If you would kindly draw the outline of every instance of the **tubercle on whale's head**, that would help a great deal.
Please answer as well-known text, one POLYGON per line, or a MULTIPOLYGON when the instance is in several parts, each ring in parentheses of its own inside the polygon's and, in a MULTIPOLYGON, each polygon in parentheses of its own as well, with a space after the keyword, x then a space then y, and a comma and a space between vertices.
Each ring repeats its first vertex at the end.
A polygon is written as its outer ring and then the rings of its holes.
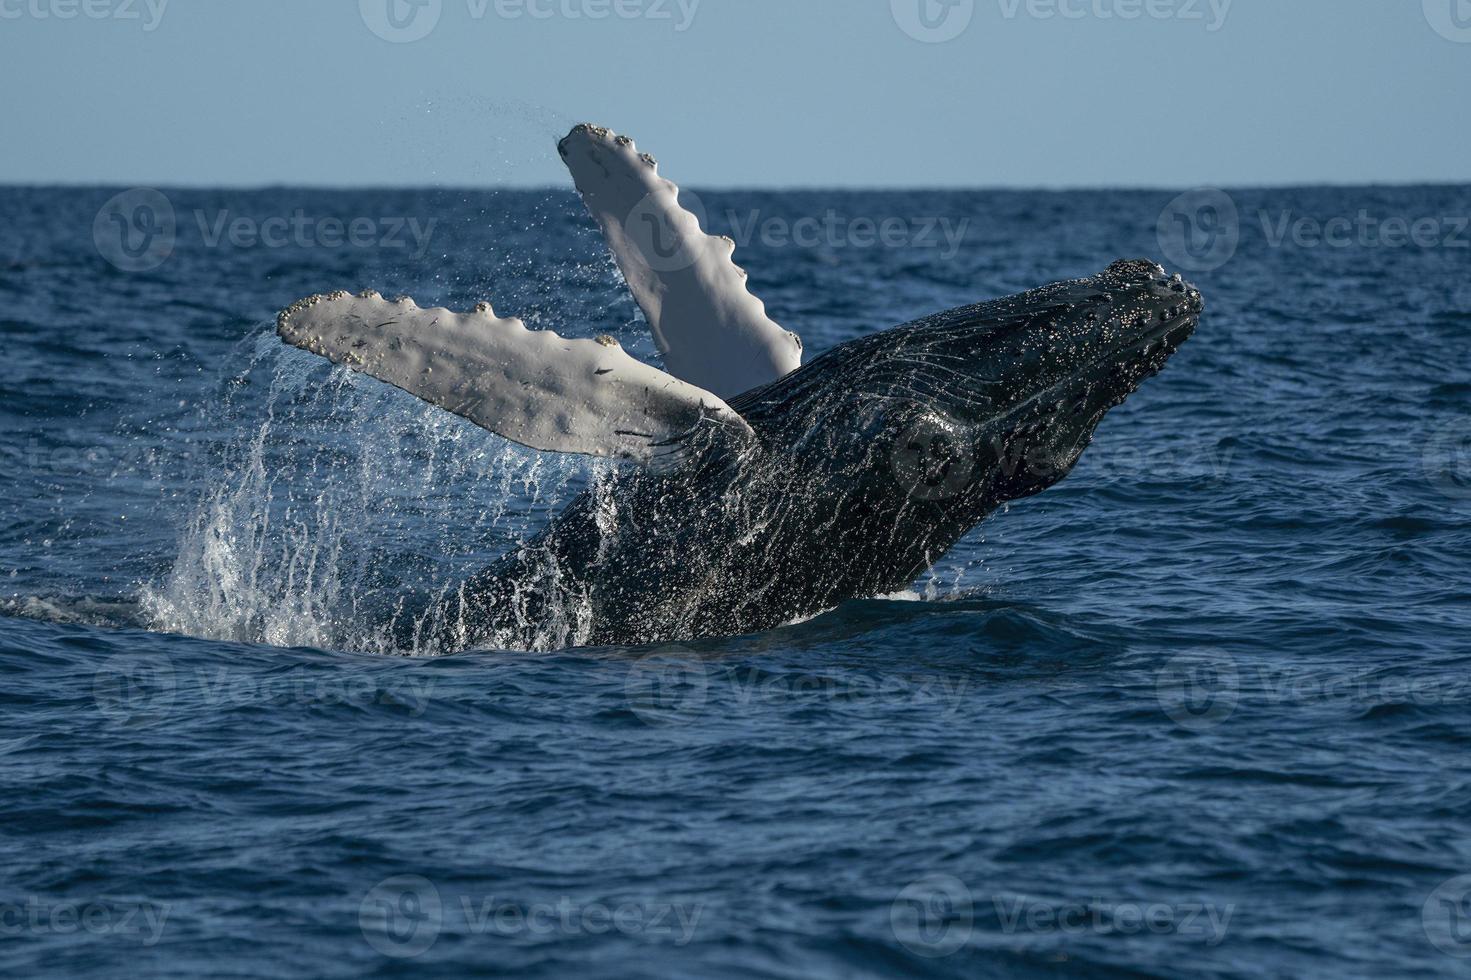
POLYGON ((987 450, 996 457, 997 474, 989 493, 1001 501, 1031 496, 1059 482, 1074 468, 1106 413, 1122 403, 1159 371, 1195 331, 1204 308, 1204 298, 1194 286, 1149 260, 1120 260, 1098 276, 1033 291, 1020 306, 1021 318, 994 335, 1004 357, 1021 350, 1021 367, 998 386, 993 416, 979 428, 987 450))
POLYGON ((1196 328, 1204 305, 1201 294, 1182 278, 1147 260, 1122 260, 1096 276, 1044 286, 1016 296, 941 313, 883 333, 863 337, 828 352, 748 404, 732 403, 764 437, 873 489, 869 500, 880 500, 897 485, 902 504, 927 507, 956 530, 970 527, 1001 503, 1035 494, 1057 483, 1072 470, 1105 414, 1159 370, 1196 328), (781 402, 781 411, 763 416, 763 407, 781 402))

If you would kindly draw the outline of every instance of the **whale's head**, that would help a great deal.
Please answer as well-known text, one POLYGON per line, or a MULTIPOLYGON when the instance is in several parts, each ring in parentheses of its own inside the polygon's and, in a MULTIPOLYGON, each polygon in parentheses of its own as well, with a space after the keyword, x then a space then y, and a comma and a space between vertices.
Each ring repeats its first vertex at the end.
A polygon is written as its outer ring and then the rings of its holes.
POLYGON ((1011 298, 945 313, 907 328, 890 351, 871 365, 862 384, 894 407, 878 414, 884 436, 895 440, 901 482, 914 479, 918 496, 986 507, 1032 495, 1057 483, 1073 469, 1105 415, 1156 373, 1195 331, 1204 303, 1197 289, 1150 261, 1118 261, 1097 277, 1049 285, 1011 298))
POLYGON ((1071 472, 1105 414, 1156 373, 1195 330, 1204 305, 1198 290, 1149 261, 1119 261, 1098 276, 1048 285, 1016 296, 953 310, 844 344, 783 379, 732 401, 769 448, 826 490, 814 494, 813 506, 856 509, 871 523, 897 522, 926 551, 947 547, 1000 504, 1046 490, 1071 472))

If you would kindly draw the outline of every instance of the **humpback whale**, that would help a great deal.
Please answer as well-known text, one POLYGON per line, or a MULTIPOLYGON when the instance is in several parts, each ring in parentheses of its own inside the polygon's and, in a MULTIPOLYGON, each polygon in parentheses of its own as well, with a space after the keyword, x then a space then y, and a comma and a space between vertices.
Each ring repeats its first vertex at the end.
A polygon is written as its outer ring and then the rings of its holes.
POLYGON ((498 316, 487 302, 467 313, 420 308, 411 299, 339 292, 302 299, 278 315, 278 334, 288 343, 379 379, 531 449, 625 460, 576 498, 538 534, 466 582, 435 627, 440 644, 459 649, 547 644, 541 624, 564 622, 554 646, 640 644, 757 632, 817 614, 848 599, 891 594, 906 588, 1000 505, 1044 491, 1071 472, 1105 414, 1161 369, 1198 325, 1204 302, 1196 288, 1149 260, 1119 260, 1097 275, 936 314, 844 343, 803 364, 801 341, 770 319, 732 259, 734 242, 706 234, 649 155, 607 129, 581 124, 558 147, 652 331, 664 370, 633 358, 613 338, 569 339, 498 316))

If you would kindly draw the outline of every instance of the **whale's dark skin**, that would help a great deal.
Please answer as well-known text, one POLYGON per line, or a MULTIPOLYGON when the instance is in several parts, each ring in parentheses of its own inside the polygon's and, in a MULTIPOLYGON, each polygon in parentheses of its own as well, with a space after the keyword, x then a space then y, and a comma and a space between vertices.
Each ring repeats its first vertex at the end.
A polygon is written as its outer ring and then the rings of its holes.
POLYGON ((849 599, 902 591, 997 507, 1051 487, 1072 469, 1105 413, 1158 371, 1195 329, 1204 304, 1197 290, 1148 261, 1120 261, 1098 276, 1041 287, 1020 295, 946 312, 835 347, 795 372, 728 402, 754 429, 755 439, 720 428, 693 436, 674 472, 619 471, 576 499, 543 532, 466 585, 449 644, 501 646, 537 645, 536 632, 559 618, 567 628, 551 645, 637 644, 757 632, 817 613, 849 599))

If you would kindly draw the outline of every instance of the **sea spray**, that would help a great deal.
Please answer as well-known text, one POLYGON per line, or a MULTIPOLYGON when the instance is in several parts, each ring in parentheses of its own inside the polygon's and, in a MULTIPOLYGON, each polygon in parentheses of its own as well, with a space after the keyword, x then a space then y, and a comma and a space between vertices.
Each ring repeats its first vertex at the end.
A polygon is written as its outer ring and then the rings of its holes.
POLYGON ((450 652, 441 645, 446 634, 463 644, 544 647, 575 637, 581 610, 568 610, 563 622, 530 623, 516 636, 476 638, 450 628, 463 606, 462 583, 501 552, 522 542, 585 481, 590 468, 575 458, 548 457, 522 449, 375 382, 322 366, 281 346, 265 328, 252 340, 250 360, 221 400, 206 408, 202 427, 223 439, 219 451, 195 456, 216 468, 184 526, 171 570, 144 590, 143 605, 154 628, 206 638, 269 644, 425 655, 450 652))

